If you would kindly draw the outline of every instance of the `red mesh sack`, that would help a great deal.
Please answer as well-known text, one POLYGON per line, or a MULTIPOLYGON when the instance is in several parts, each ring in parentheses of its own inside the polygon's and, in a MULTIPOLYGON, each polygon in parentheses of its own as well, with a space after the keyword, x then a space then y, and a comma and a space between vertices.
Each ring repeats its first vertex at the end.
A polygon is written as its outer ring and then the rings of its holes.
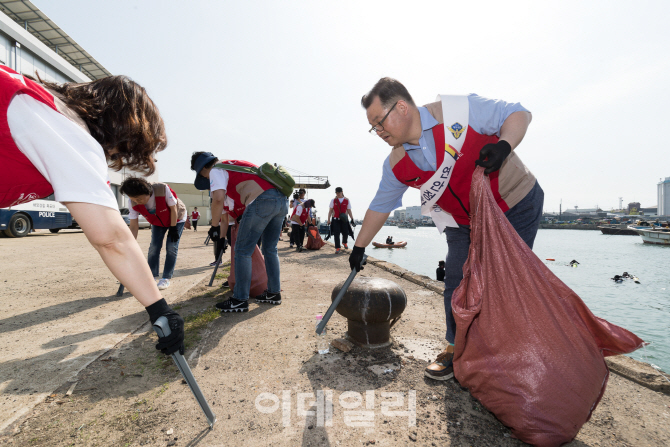
POLYGON ((308 240, 305 246, 307 249, 314 250, 318 250, 326 244, 321 238, 317 228, 311 225, 307 231, 308 240))
MULTIPOLYGON (((267 289, 267 282, 268 280, 265 265, 264 258, 257 244, 251 257, 252 263, 252 272, 249 296, 252 297, 260 295, 267 289)), ((231 251, 231 262, 230 275, 228 279, 230 290, 234 290, 235 280, 235 260, 234 262, 235 254, 234 248, 237 235, 238 225, 234 225, 231 231, 231 239, 230 243, 231 251)))
POLYGON ((471 211, 471 243, 467 260, 463 269, 464 278, 452 297, 452 311, 457 324, 454 358, 454 370, 456 379, 521 440, 539 446, 557 446, 572 440, 591 415, 603 395, 610 374, 603 356, 629 353, 644 345, 643 341, 632 333, 593 315, 582 300, 538 259, 516 232, 496 203, 491 191, 489 181, 480 166, 474 173, 470 195, 471 211))

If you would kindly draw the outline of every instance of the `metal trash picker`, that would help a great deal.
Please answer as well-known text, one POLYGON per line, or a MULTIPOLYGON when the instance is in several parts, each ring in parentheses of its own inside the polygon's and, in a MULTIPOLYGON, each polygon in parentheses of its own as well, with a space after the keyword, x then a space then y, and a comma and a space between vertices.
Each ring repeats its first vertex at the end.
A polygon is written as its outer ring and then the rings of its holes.
MULTIPOLYGON (((177 367, 190 388, 192 392, 204 413, 211 428, 213 428, 213 426, 216 421, 216 417, 207 402, 183 355, 178 351, 172 354, 172 358, 177 367)), ((169 336, 171 332, 167 318, 163 316, 157 319, 153 326, 153 328, 159 337, 169 336)))
POLYGON ((212 286, 214 280, 220 264, 222 260, 223 252, 225 251, 221 250, 216 260, 215 267, 213 272, 209 283, 208 286, 212 286))
MULTIPOLYGON (((352 269, 351 272, 340 291, 323 317, 321 321, 316 328, 316 332, 319 336, 321 334, 330 318, 338 306, 351 283, 355 277, 357 273, 356 269, 352 269)), ((368 256, 364 254, 360 265, 364 265, 368 256)))

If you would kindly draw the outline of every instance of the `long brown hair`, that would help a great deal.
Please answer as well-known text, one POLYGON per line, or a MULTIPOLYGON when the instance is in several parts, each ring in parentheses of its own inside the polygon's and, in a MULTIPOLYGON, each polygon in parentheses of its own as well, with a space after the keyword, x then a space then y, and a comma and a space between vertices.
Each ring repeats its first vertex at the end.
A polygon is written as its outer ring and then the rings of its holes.
POLYGON ((109 166, 117 171, 124 167, 134 170, 145 172, 148 176, 155 171, 154 153, 161 151, 167 146, 167 137, 163 120, 156 106, 144 88, 126 76, 110 76, 87 83, 69 83, 59 84, 38 80, 46 87, 59 93, 67 106, 78 114, 87 125, 92 135, 101 145, 109 162, 109 166), (110 156, 109 151, 115 148, 119 151, 117 156, 110 156))

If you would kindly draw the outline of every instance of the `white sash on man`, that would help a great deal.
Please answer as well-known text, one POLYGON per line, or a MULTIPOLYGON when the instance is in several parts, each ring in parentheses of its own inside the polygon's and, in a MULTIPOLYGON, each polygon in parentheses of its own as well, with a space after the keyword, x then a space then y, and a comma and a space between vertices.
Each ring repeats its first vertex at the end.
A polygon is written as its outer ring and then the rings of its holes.
MULTIPOLYGON (((451 214, 445 211, 436 203, 446 189, 467 133, 469 118, 469 104, 467 96, 459 95, 438 95, 437 99, 441 100, 442 105, 445 140, 445 152, 443 161, 431 178, 420 187, 421 201, 421 215, 430 216, 435 224, 440 234, 444 232, 446 227, 459 227, 451 214)), ((436 147, 436 157, 438 152, 441 148, 436 147)))

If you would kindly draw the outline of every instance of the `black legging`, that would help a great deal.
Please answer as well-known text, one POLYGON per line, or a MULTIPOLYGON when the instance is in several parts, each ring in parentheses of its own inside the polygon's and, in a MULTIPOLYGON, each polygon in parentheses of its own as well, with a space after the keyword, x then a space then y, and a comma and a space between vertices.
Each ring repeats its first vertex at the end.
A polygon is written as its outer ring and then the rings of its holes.
POLYGON ((303 247, 305 232, 305 228, 301 225, 296 223, 292 223, 292 229, 293 239, 297 247, 303 247))
POLYGON ((333 235, 335 240, 335 246, 338 250, 341 247, 340 242, 340 234, 342 237, 342 244, 347 244, 348 240, 349 230, 349 224, 347 219, 333 218, 331 222, 331 235, 333 235))

